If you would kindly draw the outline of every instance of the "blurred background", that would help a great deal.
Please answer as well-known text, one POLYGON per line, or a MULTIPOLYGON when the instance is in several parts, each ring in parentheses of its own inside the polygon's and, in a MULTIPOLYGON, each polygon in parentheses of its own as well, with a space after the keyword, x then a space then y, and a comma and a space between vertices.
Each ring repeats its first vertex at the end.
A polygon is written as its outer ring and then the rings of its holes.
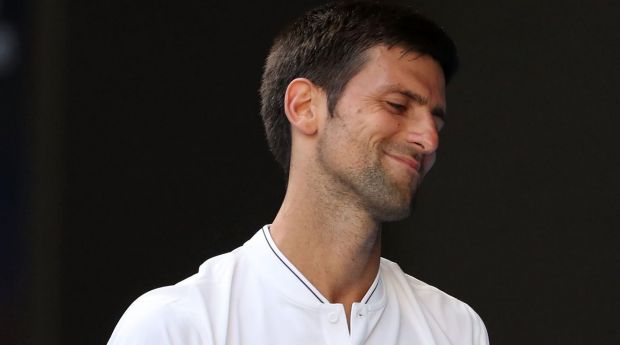
MULTIPOLYGON (((197 271, 203 260, 239 246, 275 215, 284 192, 284 177, 267 149, 259 116, 258 90, 263 62, 274 36, 288 21, 321 1, 216 2, 204 0, 162 1, 0 0, 0 344, 104 344, 129 303, 147 290, 177 282, 197 271)), ((438 161, 421 190, 411 219, 385 225, 383 256, 396 261, 409 273, 470 304, 486 322, 492 344, 620 344, 620 329, 617 325, 620 255, 619 181, 620 157, 618 150, 620 54, 620 3, 611 1, 423 0, 412 3, 447 29, 458 45, 463 67, 448 88, 449 117, 442 138, 438 161)))

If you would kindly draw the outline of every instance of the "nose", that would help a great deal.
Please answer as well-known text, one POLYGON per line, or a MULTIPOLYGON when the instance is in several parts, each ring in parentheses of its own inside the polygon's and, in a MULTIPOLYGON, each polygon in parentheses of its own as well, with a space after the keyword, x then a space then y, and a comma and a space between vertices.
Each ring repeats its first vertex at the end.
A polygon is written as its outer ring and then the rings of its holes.
POLYGON ((407 142, 408 142, 416 146, 422 154, 429 154, 434 152, 437 150, 439 142, 439 135, 433 115, 429 113, 418 114, 418 116, 414 116, 409 122, 407 130, 407 142))

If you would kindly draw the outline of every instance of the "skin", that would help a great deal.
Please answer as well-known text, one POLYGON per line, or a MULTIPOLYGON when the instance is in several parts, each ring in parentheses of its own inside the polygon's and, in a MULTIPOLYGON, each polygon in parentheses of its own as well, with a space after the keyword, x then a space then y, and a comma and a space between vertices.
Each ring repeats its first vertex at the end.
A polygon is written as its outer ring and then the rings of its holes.
POLYGON ((432 167, 445 111, 445 87, 442 69, 431 57, 413 52, 408 53, 401 47, 378 46, 367 50, 367 63, 347 84, 331 117, 327 109, 327 98, 324 92, 310 81, 302 78, 296 79, 289 84, 284 100, 286 113, 292 127, 292 145, 289 181, 284 201, 271 227, 272 237, 280 250, 331 303, 342 303, 349 321, 352 303, 360 301, 373 283, 379 269, 381 222, 403 219, 409 214, 411 200, 423 177, 432 167))

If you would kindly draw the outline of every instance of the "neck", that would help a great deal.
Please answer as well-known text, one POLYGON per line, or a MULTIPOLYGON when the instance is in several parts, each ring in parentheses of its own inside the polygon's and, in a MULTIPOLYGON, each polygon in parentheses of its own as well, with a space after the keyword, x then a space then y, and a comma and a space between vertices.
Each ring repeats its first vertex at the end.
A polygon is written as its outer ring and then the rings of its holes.
POLYGON ((372 284, 378 272, 380 259, 380 224, 374 220, 361 207, 357 207, 360 203, 350 199, 346 194, 329 191, 324 184, 310 183, 298 183, 291 177, 283 204, 271 226, 271 234, 277 246, 299 270, 331 303, 342 303, 349 318, 351 304, 361 300, 372 284))

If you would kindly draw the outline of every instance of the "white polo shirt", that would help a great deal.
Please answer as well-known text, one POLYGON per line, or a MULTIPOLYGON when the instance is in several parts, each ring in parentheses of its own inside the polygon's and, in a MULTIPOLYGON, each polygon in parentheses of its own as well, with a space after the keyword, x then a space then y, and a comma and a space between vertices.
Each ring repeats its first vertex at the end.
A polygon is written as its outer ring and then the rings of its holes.
POLYGON ((404 273, 397 264, 382 258, 378 275, 361 302, 352 305, 349 333, 343 304, 331 304, 286 258, 278 249, 270 236, 269 227, 265 226, 241 247, 231 252, 210 259, 201 265, 198 273, 174 285, 153 290, 138 298, 123 315, 107 345, 195 345, 272 344, 276 345, 367 344, 486 345, 488 341, 486 330, 479 316, 466 304, 404 273))

